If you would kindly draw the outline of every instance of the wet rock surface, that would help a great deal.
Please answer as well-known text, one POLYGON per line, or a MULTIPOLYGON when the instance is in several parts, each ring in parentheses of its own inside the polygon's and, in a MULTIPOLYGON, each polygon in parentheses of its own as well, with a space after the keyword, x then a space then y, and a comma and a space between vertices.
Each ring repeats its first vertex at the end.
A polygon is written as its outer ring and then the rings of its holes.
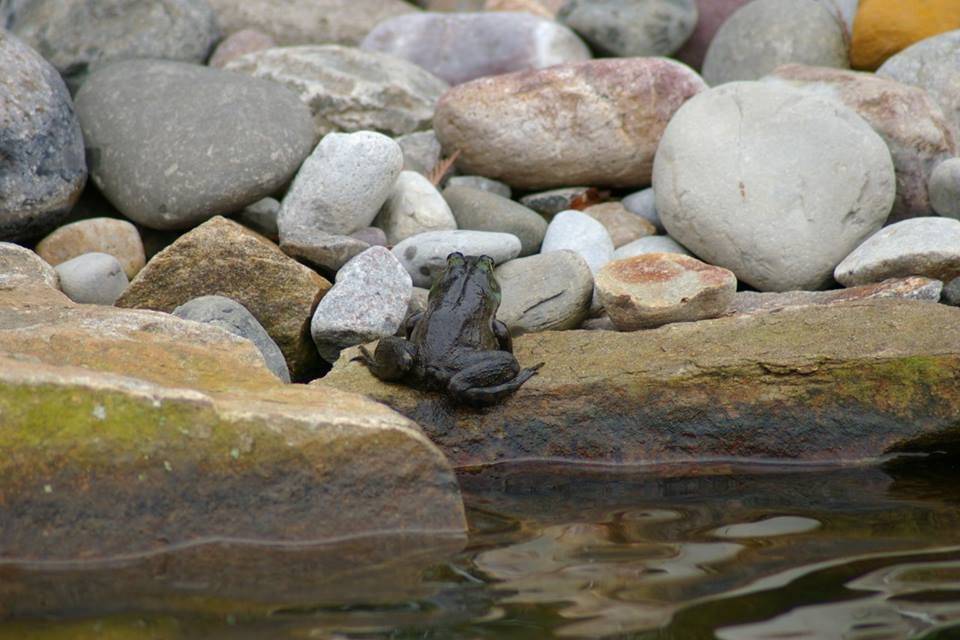
POLYGON ((958 404, 954 374, 960 354, 960 310, 919 301, 879 300, 784 311, 780 313, 670 325, 641 334, 598 331, 548 332, 519 337, 514 344, 519 363, 546 361, 547 365, 506 403, 482 412, 457 409, 442 398, 378 381, 345 353, 329 376, 314 384, 354 390, 377 398, 417 421, 459 468, 516 460, 540 459, 640 464, 688 461, 705 458, 782 460, 828 463, 869 460, 897 450, 931 450, 955 437, 958 404))

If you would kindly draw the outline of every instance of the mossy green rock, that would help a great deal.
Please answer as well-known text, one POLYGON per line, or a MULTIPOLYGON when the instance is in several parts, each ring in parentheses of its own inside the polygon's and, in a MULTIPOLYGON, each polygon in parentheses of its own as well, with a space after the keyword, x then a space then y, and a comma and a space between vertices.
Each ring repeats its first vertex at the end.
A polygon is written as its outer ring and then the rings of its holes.
POLYGON ((41 260, 29 252, 0 246, 0 264, 11 268, 0 280, 0 452, 0 563, 92 560, 143 555, 206 542, 309 544, 377 534, 462 537, 466 526, 457 480, 446 459, 413 422, 357 394, 282 383, 268 370, 254 344, 213 326, 185 321, 163 313, 75 304, 51 287, 41 260))
POLYGON ((529 334, 515 340, 515 352, 522 367, 545 361, 539 373, 503 404, 483 410, 456 407, 443 397, 379 382, 359 363, 349 362, 354 353, 345 351, 332 372, 317 384, 365 393, 417 421, 458 467, 466 467, 515 460, 551 459, 590 463, 691 465, 690 472, 707 460, 827 463, 866 462, 894 452, 942 449, 960 438, 960 310, 929 302, 878 300, 787 310, 773 314, 674 324, 654 330, 628 333, 572 331, 529 334))

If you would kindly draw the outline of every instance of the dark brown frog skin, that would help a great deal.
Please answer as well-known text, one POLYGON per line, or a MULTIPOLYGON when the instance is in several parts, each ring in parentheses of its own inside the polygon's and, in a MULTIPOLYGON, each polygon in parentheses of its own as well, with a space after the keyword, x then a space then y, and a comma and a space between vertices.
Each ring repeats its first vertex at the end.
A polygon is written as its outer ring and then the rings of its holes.
POLYGON ((507 326, 495 318, 501 298, 499 285, 493 275, 494 261, 488 256, 464 256, 458 252, 448 255, 445 271, 438 277, 430 291, 426 310, 409 318, 405 327, 405 337, 392 336, 381 339, 373 355, 361 346, 361 356, 354 358, 364 363, 377 378, 390 382, 400 382, 422 389, 443 391, 456 402, 476 406, 488 406, 501 401, 532 377, 543 363, 522 370, 512 352, 512 342, 507 326))

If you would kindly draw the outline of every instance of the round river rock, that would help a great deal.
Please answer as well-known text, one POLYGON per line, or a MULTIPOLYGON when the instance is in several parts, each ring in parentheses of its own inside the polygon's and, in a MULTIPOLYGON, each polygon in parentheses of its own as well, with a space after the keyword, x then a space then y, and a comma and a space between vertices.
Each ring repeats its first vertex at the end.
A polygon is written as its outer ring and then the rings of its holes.
POLYGON ((653 159, 663 131, 675 111, 689 98, 707 88, 698 75, 683 64, 660 58, 605 59, 483 78, 452 88, 439 101, 433 125, 447 155, 460 150, 457 166, 461 171, 498 179, 514 187, 531 190, 583 184, 593 186, 638 187, 649 184, 653 159))
POLYGON ((218 214, 233 213, 273 193, 288 182, 314 145, 313 123, 309 111, 292 92, 272 82, 185 63, 150 60, 132 60, 111 65, 91 75, 77 94, 76 103, 90 160, 93 180, 112 204, 126 216, 146 227, 165 230, 190 228, 218 214))
POLYGON ((745 82, 723 85, 698 96, 682 107, 666 130, 655 160, 654 183, 657 210, 670 236, 708 263, 731 269, 739 279, 762 291, 823 288, 829 283, 835 266, 854 248, 884 224, 896 195, 894 168, 887 145, 864 120, 839 102, 764 83, 745 82))

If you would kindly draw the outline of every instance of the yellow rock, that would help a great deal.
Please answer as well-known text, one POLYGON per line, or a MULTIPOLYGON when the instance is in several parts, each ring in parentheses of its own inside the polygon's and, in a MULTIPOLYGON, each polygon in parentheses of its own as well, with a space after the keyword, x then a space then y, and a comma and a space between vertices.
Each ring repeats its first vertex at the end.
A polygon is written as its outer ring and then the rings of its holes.
POLYGON ((852 67, 858 69, 875 70, 888 58, 916 42, 938 34, 960 28, 960 0, 861 0, 854 22, 850 55, 852 67))

